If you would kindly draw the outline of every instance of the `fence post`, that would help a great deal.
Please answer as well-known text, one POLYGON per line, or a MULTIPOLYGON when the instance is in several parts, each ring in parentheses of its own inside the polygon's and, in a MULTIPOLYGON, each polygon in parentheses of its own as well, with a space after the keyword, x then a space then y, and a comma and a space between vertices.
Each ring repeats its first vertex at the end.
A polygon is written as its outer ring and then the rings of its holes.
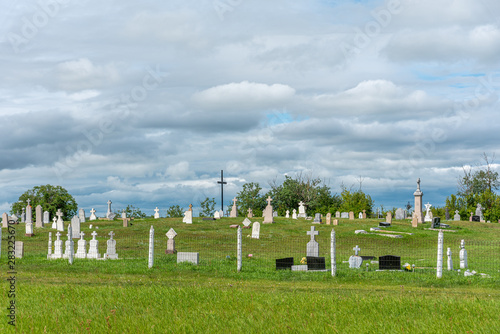
POLYGON ((242 267, 242 231, 241 226, 238 226, 237 235, 237 271, 240 272, 242 267))
POLYGON ((154 229, 152 225, 150 229, 149 242, 149 251, 148 264, 148 268, 152 268, 154 263, 154 229))
POLYGON ((438 237, 438 241, 437 260, 437 278, 441 278, 442 277, 443 261, 443 242, 444 240, 443 231, 439 231, 438 237))
POLYGON ((332 277, 335 277, 336 275, 336 237, 334 229, 332 227, 331 236, 331 273, 332 277))

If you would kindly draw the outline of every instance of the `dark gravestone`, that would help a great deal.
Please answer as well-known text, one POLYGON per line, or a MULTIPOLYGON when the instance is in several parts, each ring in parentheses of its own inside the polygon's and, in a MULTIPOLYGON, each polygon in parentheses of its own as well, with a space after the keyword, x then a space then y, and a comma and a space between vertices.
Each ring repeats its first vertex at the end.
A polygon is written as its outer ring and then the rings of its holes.
POLYGON ((475 222, 480 222, 480 216, 478 216, 474 215, 473 217, 472 215, 472 221, 475 222))
POLYGON ((390 223, 384 222, 380 222, 379 225, 379 227, 390 227, 391 225, 390 223))
POLYGON ((323 257, 306 257, 307 261, 308 270, 325 270, 325 258, 323 257))
POLYGON ((450 220, 450 215, 449 210, 447 207, 445 210, 445 218, 446 220, 450 220))
POLYGON ((217 220, 215 218, 205 218, 201 219, 204 221, 217 220))
POLYGON ((431 228, 439 228, 441 224, 440 221, 440 217, 434 217, 433 219, 431 228))
POLYGON ((363 261, 363 262, 368 260, 372 260, 375 259, 375 256, 361 256, 361 257, 363 261))
POLYGON ((276 259, 276 270, 286 269, 290 269, 291 270, 292 265, 293 267, 293 257, 287 257, 289 258, 276 259))
POLYGON ((379 257, 379 269, 382 270, 401 270, 401 260, 399 256, 389 255, 385 255, 387 256, 383 256, 379 257))

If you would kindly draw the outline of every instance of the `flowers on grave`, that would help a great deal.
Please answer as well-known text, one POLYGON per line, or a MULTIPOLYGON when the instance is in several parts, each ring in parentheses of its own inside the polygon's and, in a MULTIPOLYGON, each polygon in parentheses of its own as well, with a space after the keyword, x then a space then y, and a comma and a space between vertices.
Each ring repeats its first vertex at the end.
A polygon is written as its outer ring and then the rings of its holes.
POLYGON ((253 256, 253 254, 248 254, 248 258, 252 258, 253 256))
POLYGON ((307 264, 307 260, 306 257, 303 257, 300 262, 302 264, 307 264))
POLYGON ((412 267, 409 263, 405 263, 404 266, 403 265, 405 271, 412 271, 412 267))

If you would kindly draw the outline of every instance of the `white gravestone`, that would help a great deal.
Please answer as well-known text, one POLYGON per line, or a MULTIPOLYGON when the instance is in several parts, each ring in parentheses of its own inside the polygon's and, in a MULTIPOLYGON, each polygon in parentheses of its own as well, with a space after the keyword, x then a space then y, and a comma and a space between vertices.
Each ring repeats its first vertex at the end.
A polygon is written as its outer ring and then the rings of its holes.
POLYGON ((189 211, 185 211, 184 215, 183 222, 187 224, 191 224, 193 223, 192 220, 192 211, 188 210, 189 211))
POLYGON ((459 253, 460 263, 460 269, 467 269, 468 267, 467 252, 465 248, 465 241, 463 240, 461 240, 461 244, 460 248, 461 248, 459 253))
POLYGON ((27 200, 28 204, 26 208, 26 214, 25 223, 32 223, 32 208, 30 204, 30 200, 29 199, 27 200))
POLYGON ((25 231, 26 231, 25 235, 30 237, 34 235, 33 228, 33 224, 30 222, 26 222, 25 227, 25 231))
POLYGON ((297 219, 297 214, 296 209, 293 209, 292 215, 292 219, 297 219))
POLYGON ((53 222, 51 228, 53 229, 57 229, 57 218, 55 217, 53 217, 53 222))
POLYGON ((126 219, 127 217, 125 210, 124 208, 122 211, 121 217, 122 219, 126 219))
POLYGON ((405 213, 403 209, 402 208, 398 208, 395 213, 395 219, 397 220, 401 220, 405 219, 405 214, 403 213, 405 213))
POLYGON ((177 234, 173 228, 169 228, 171 229, 166 233, 167 239, 168 237, 167 243, 167 247, 166 254, 175 254, 176 252, 175 246, 175 242, 174 238, 178 235, 177 234))
POLYGON ((237 216, 237 205, 236 207, 237 198, 233 198, 233 203, 232 208, 230 213, 230 217, 232 218, 236 218, 237 216))
POLYGON ((306 209, 304 204, 301 200, 299 203, 298 213, 298 217, 302 218, 306 218, 306 209))
POLYGON ((274 223, 273 210, 273 208, 271 204, 272 199, 269 195, 268 198, 266 200, 268 204, 267 205, 264 211, 264 219, 263 224, 272 223, 274 223))
POLYGON ((214 219, 218 220, 219 219, 221 218, 220 212, 219 211, 215 211, 214 214, 214 219))
POLYGON ((447 269, 448 271, 452 271, 453 270, 452 255, 451 248, 447 248, 447 269))
POLYGON ((480 203, 479 204, 478 202, 477 207, 475 211, 475 215, 480 217, 480 222, 485 222, 484 219, 482 209, 483 211, 483 209, 480 203))
POLYGON ((290 218, 289 212, 291 211, 287 210, 286 209, 286 213, 285 218, 290 218))
POLYGON ((335 218, 341 218, 341 213, 338 211, 336 211, 335 216, 335 218))
POLYGON ((358 217, 358 219, 363 219, 363 213, 361 212, 359 212, 358 217))
POLYGON ((149 240, 149 245, 148 264, 148 268, 152 268, 154 264, 154 229, 152 225, 150 229, 149 240))
POLYGON ((154 219, 159 219, 160 217, 159 211, 160 211, 157 206, 154 210, 155 211, 154 215, 154 219))
POLYGON ((313 223, 317 224, 321 224, 322 222, 322 218, 321 213, 316 213, 315 216, 313 223))
POLYGON ((63 254, 63 243, 61 239, 60 240, 61 233, 58 231, 56 234, 56 239, 54 243, 54 253, 52 257, 54 259, 58 259, 62 258, 63 254))
POLYGON ((439 231, 438 236, 438 241, 437 260, 437 265, 436 276, 437 278, 441 278, 442 276, 443 262, 443 249, 444 239, 444 235, 443 231, 439 231))
POLYGON ((251 237, 255 239, 259 239, 260 237, 260 223, 258 222, 254 222, 252 226, 252 233, 251 237))
POLYGON ((65 245, 65 251, 63 255, 63 258, 69 260, 70 258, 71 251, 72 235, 72 228, 71 223, 68 227, 68 232, 67 234, 68 240, 66 240, 65 245))
POLYGON ((454 217, 454 221, 460 221, 461 219, 461 217, 459 213, 459 210, 456 210, 455 213, 454 217))
POLYGON ((116 215, 112 212, 111 207, 112 202, 109 199, 107 203, 108 205, 108 207, 106 217, 109 220, 114 220, 114 219, 116 215))
POLYGON ((424 218, 424 221, 427 222, 432 222, 432 218, 430 213, 430 209, 432 206, 432 205, 428 203, 424 205, 426 209, 426 214, 424 218))
POLYGON ((359 269, 361 266, 363 261, 362 259, 358 254, 360 250, 360 249, 357 244, 353 249, 355 251, 355 255, 349 257, 349 268, 359 269))
POLYGON ((89 218, 89 221, 92 221, 97 220, 97 216, 95 214, 96 211, 93 207, 90 212, 91 212, 91 214, 89 218))
POLYGON ((347 212, 342 212, 340 218, 344 219, 348 219, 349 217, 349 213, 347 212))
POLYGON ((92 240, 90 240, 89 245, 89 251, 87 255, 87 258, 92 259, 99 259, 100 257, 100 255, 98 251, 98 240, 96 239, 97 233, 96 231, 93 231, 91 235, 92 235, 92 240))
POLYGON ((78 216, 80 220, 80 223, 84 223, 86 222, 85 211, 82 207, 79 211, 79 216, 78 216))
POLYGON ((87 253, 86 252, 86 245, 87 243, 85 239, 84 241, 84 237, 85 233, 83 232, 84 231, 80 232, 80 238, 77 243, 77 251, 75 255, 75 258, 82 258, 82 259, 86 258, 87 253))
POLYGON ((22 208, 21 219, 21 223, 25 223, 26 217, 25 208, 22 208))
POLYGON ((15 257, 18 258, 23 258, 24 254, 24 242, 22 241, 15 241, 14 247, 15 257))
POLYGON ((52 257, 52 232, 49 232, 48 237, 48 252, 47 259, 51 259, 52 257))
POLYGON ((43 216, 43 225, 48 225, 50 222, 50 213, 48 211, 44 211, 43 216))
POLYGON ((107 242, 107 249, 105 255, 104 253, 104 258, 107 259, 118 259, 118 255, 116 252, 116 240, 113 239, 114 234, 113 231, 110 231, 109 236, 110 234, 110 238, 107 242))
POLYGON ((72 237, 78 239, 80 236, 80 229, 81 231, 80 225, 80 221, 79 217, 75 215, 72 219, 71 222, 70 226, 72 227, 73 235, 72 237))
POLYGON ((248 213, 247 218, 253 218, 253 211, 250 207, 248 210, 248 213))
POLYGON ((245 227, 249 227, 251 225, 251 221, 247 218, 245 218, 243 222, 243 224, 245 227))
POLYGON ((41 205, 37 205, 35 209, 36 225, 34 225, 38 228, 40 228, 44 226, 43 217, 43 211, 41 205))
POLYGON ((315 240, 315 236, 319 234, 319 231, 315 231, 315 227, 313 226, 312 225, 310 231, 307 231, 307 235, 310 235, 311 237, 310 241, 307 244, 307 249, 306 256, 313 257, 319 257, 319 245, 317 241, 315 240))
POLYGON ((62 218, 63 214, 61 211, 61 209, 58 209, 57 213, 56 211, 57 219, 57 224, 56 229, 61 232, 64 231, 64 222, 62 218))

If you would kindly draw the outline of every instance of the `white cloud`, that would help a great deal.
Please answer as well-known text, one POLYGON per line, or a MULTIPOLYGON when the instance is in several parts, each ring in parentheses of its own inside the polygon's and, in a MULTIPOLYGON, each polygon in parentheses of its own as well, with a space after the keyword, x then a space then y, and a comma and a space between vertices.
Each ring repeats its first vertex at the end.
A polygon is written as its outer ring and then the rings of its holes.
POLYGON ((115 65, 111 63, 103 66, 96 66, 87 58, 80 58, 80 59, 63 62, 55 66, 55 74, 57 78, 59 88, 72 91, 79 90, 91 90, 97 88, 108 87, 119 80, 119 73, 115 65))

